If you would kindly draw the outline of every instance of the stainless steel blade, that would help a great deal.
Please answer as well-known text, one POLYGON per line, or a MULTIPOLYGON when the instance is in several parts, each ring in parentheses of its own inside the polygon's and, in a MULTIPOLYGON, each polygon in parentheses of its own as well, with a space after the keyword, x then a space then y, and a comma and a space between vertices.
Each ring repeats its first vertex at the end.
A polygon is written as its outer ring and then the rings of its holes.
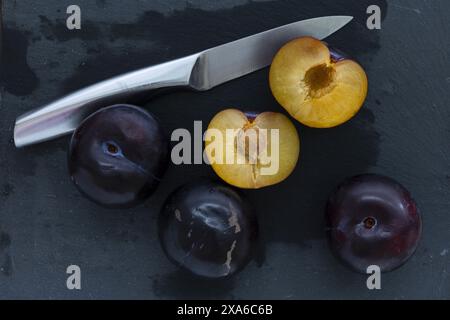
POLYGON ((102 107, 115 103, 125 102, 134 95, 160 88, 169 87, 188 87, 198 90, 206 90, 225 82, 240 77, 269 65, 277 50, 285 43, 297 37, 304 36, 311 36, 321 40, 341 28, 353 19, 349 16, 329 16, 304 20, 279 27, 185 57, 135 71, 106 80, 80 90, 42 107, 27 113, 17 118, 14 130, 14 141, 17 148, 49 140, 71 132, 82 122, 85 117, 102 107))
POLYGON ((354 18, 350 16, 328 16, 309 19, 296 22, 250 36, 222 45, 212 48, 201 53, 199 62, 193 70, 193 79, 198 79, 198 83, 191 84, 198 89, 206 90, 223 83, 232 80, 270 65, 276 52, 287 42, 301 36, 311 36, 318 39, 323 39, 341 28, 351 21, 354 18))

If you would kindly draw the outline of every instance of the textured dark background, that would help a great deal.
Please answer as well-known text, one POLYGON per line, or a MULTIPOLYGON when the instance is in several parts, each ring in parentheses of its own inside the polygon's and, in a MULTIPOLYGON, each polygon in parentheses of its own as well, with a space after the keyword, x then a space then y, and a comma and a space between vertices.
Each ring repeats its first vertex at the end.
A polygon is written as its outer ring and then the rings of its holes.
MULTIPOLYGON (((130 1, 96 0, 19 0, 2 0, 1 4, 2 28, 2 82, 0 100, 0 298, 274 298, 287 299, 310 298, 450 298, 450 122, 450 41, 449 30, 450 2, 446 0, 348 1, 339 0, 269 1, 228 0, 224 1, 180 0, 130 1), (335 129, 316 130, 297 125, 302 140, 301 159, 297 169, 287 180, 277 186, 245 192, 257 208, 261 224, 262 245, 257 259, 234 279, 215 282, 193 279, 178 271, 163 255, 156 236, 156 217, 163 200, 177 186, 200 176, 215 176, 207 165, 170 167, 157 193, 144 205, 128 212, 103 210, 82 197, 70 182, 66 168, 67 138, 19 150, 14 149, 12 138, 13 123, 17 116, 73 90, 125 71, 175 58, 277 26, 305 18, 336 14, 354 15, 355 21, 326 40, 356 58, 366 69, 369 79, 369 93, 364 108, 353 120, 335 129), (365 277, 351 272, 339 264, 329 252, 324 237, 323 206, 330 191, 344 177, 363 172, 381 173, 397 179, 413 193, 421 210, 424 224, 422 241, 415 255, 405 266, 382 277, 382 291, 366 290, 365 277), (369 4, 379 4, 383 14, 382 30, 372 32, 365 27, 366 9, 369 4), (70 31, 65 28, 66 7, 73 3, 80 5, 82 12, 82 31, 70 31), (82 268, 82 291, 66 290, 66 266, 76 264, 82 268)), ((193 128, 193 119, 207 121, 223 107, 284 112, 271 96, 268 86, 267 69, 202 93, 178 92, 149 101, 146 106, 160 118, 168 132, 177 127, 193 128)))

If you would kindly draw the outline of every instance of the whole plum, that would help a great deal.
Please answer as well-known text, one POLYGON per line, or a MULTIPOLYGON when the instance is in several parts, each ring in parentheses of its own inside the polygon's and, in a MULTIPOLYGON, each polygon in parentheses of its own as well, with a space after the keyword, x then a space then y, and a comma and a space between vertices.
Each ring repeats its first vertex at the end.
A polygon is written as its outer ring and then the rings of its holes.
POLYGON ((159 236, 162 247, 169 259, 177 265, 196 275, 209 278, 220 278, 232 275, 242 269, 249 261, 253 254, 257 239, 258 227, 256 218, 248 202, 235 190, 228 186, 218 182, 207 180, 202 180, 182 186, 171 194, 162 208, 159 218, 159 236))
POLYGON ((167 167, 169 150, 168 140, 159 123, 154 116, 141 108, 131 105, 120 104, 107 107, 95 112, 83 121, 73 134, 70 144, 68 160, 68 166, 70 175, 77 188, 87 197, 100 205, 111 208, 129 208, 142 202, 152 194, 158 185, 167 167))
POLYGON ((416 250, 421 234, 421 219, 415 202, 409 192, 404 187, 394 180, 388 177, 372 174, 365 174, 349 178, 339 185, 329 198, 326 209, 327 232, 330 245, 332 250, 337 257, 347 265, 358 272, 365 273, 368 266, 373 265, 379 266, 382 271, 390 271, 400 266, 408 260, 416 250))

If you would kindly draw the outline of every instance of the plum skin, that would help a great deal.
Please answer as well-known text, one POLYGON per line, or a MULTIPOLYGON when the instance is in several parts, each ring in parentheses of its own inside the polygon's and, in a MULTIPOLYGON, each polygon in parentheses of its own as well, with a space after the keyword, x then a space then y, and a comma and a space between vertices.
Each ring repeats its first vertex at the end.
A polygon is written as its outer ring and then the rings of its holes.
POLYGON ((100 205, 109 208, 129 208, 141 203, 153 193, 158 185, 167 167, 169 151, 169 145, 168 140, 160 124, 151 114, 139 107, 125 104, 120 104, 103 108, 86 118, 74 132, 70 144, 68 158, 68 169, 72 180, 81 193, 91 200, 100 205))
POLYGON ((326 207, 326 220, 328 241, 332 251, 342 262, 357 272, 366 273, 368 265, 377 265, 383 273, 391 271, 401 266, 412 256, 416 249, 421 235, 422 226, 421 219, 415 202, 408 191, 404 187, 394 180, 384 176, 372 174, 365 174, 352 177, 346 180, 336 188, 329 198, 326 207))
POLYGON ((258 226, 256 217, 249 203, 234 189, 220 182, 203 179, 180 187, 170 195, 163 206, 158 219, 158 232, 161 245, 169 260, 191 274, 205 278, 221 278, 231 276, 240 271, 252 258, 258 236, 258 226))

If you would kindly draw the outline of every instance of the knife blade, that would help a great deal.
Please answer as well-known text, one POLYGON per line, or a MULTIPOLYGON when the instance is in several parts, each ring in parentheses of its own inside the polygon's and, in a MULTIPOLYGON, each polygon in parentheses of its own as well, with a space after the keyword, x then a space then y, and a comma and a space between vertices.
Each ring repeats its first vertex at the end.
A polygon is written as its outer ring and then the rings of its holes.
POLYGON ((185 57, 128 73, 103 81, 80 90, 35 110, 20 116, 16 120, 14 131, 14 141, 17 148, 49 140, 69 133, 76 129, 86 116, 104 106, 125 101, 136 94, 166 87, 186 87, 196 90, 208 90, 223 83, 240 77, 270 65, 275 54, 282 45, 295 38, 302 36, 311 36, 319 39, 323 39, 340 29, 353 19, 349 16, 326 16, 299 21, 272 29, 231 42, 185 57))
POLYGON ((201 54, 199 68, 194 68, 193 72, 203 76, 202 82, 198 87, 202 89, 209 89, 228 81, 232 80, 270 65, 276 52, 286 43, 295 38, 303 36, 311 36, 319 39, 323 39, 341 28, 353 19, 352 17, 344 16, 332 16, 328 17, 319 17, 292 23, 247 37, 222 45, 215 47, 205 51, 201 54))

